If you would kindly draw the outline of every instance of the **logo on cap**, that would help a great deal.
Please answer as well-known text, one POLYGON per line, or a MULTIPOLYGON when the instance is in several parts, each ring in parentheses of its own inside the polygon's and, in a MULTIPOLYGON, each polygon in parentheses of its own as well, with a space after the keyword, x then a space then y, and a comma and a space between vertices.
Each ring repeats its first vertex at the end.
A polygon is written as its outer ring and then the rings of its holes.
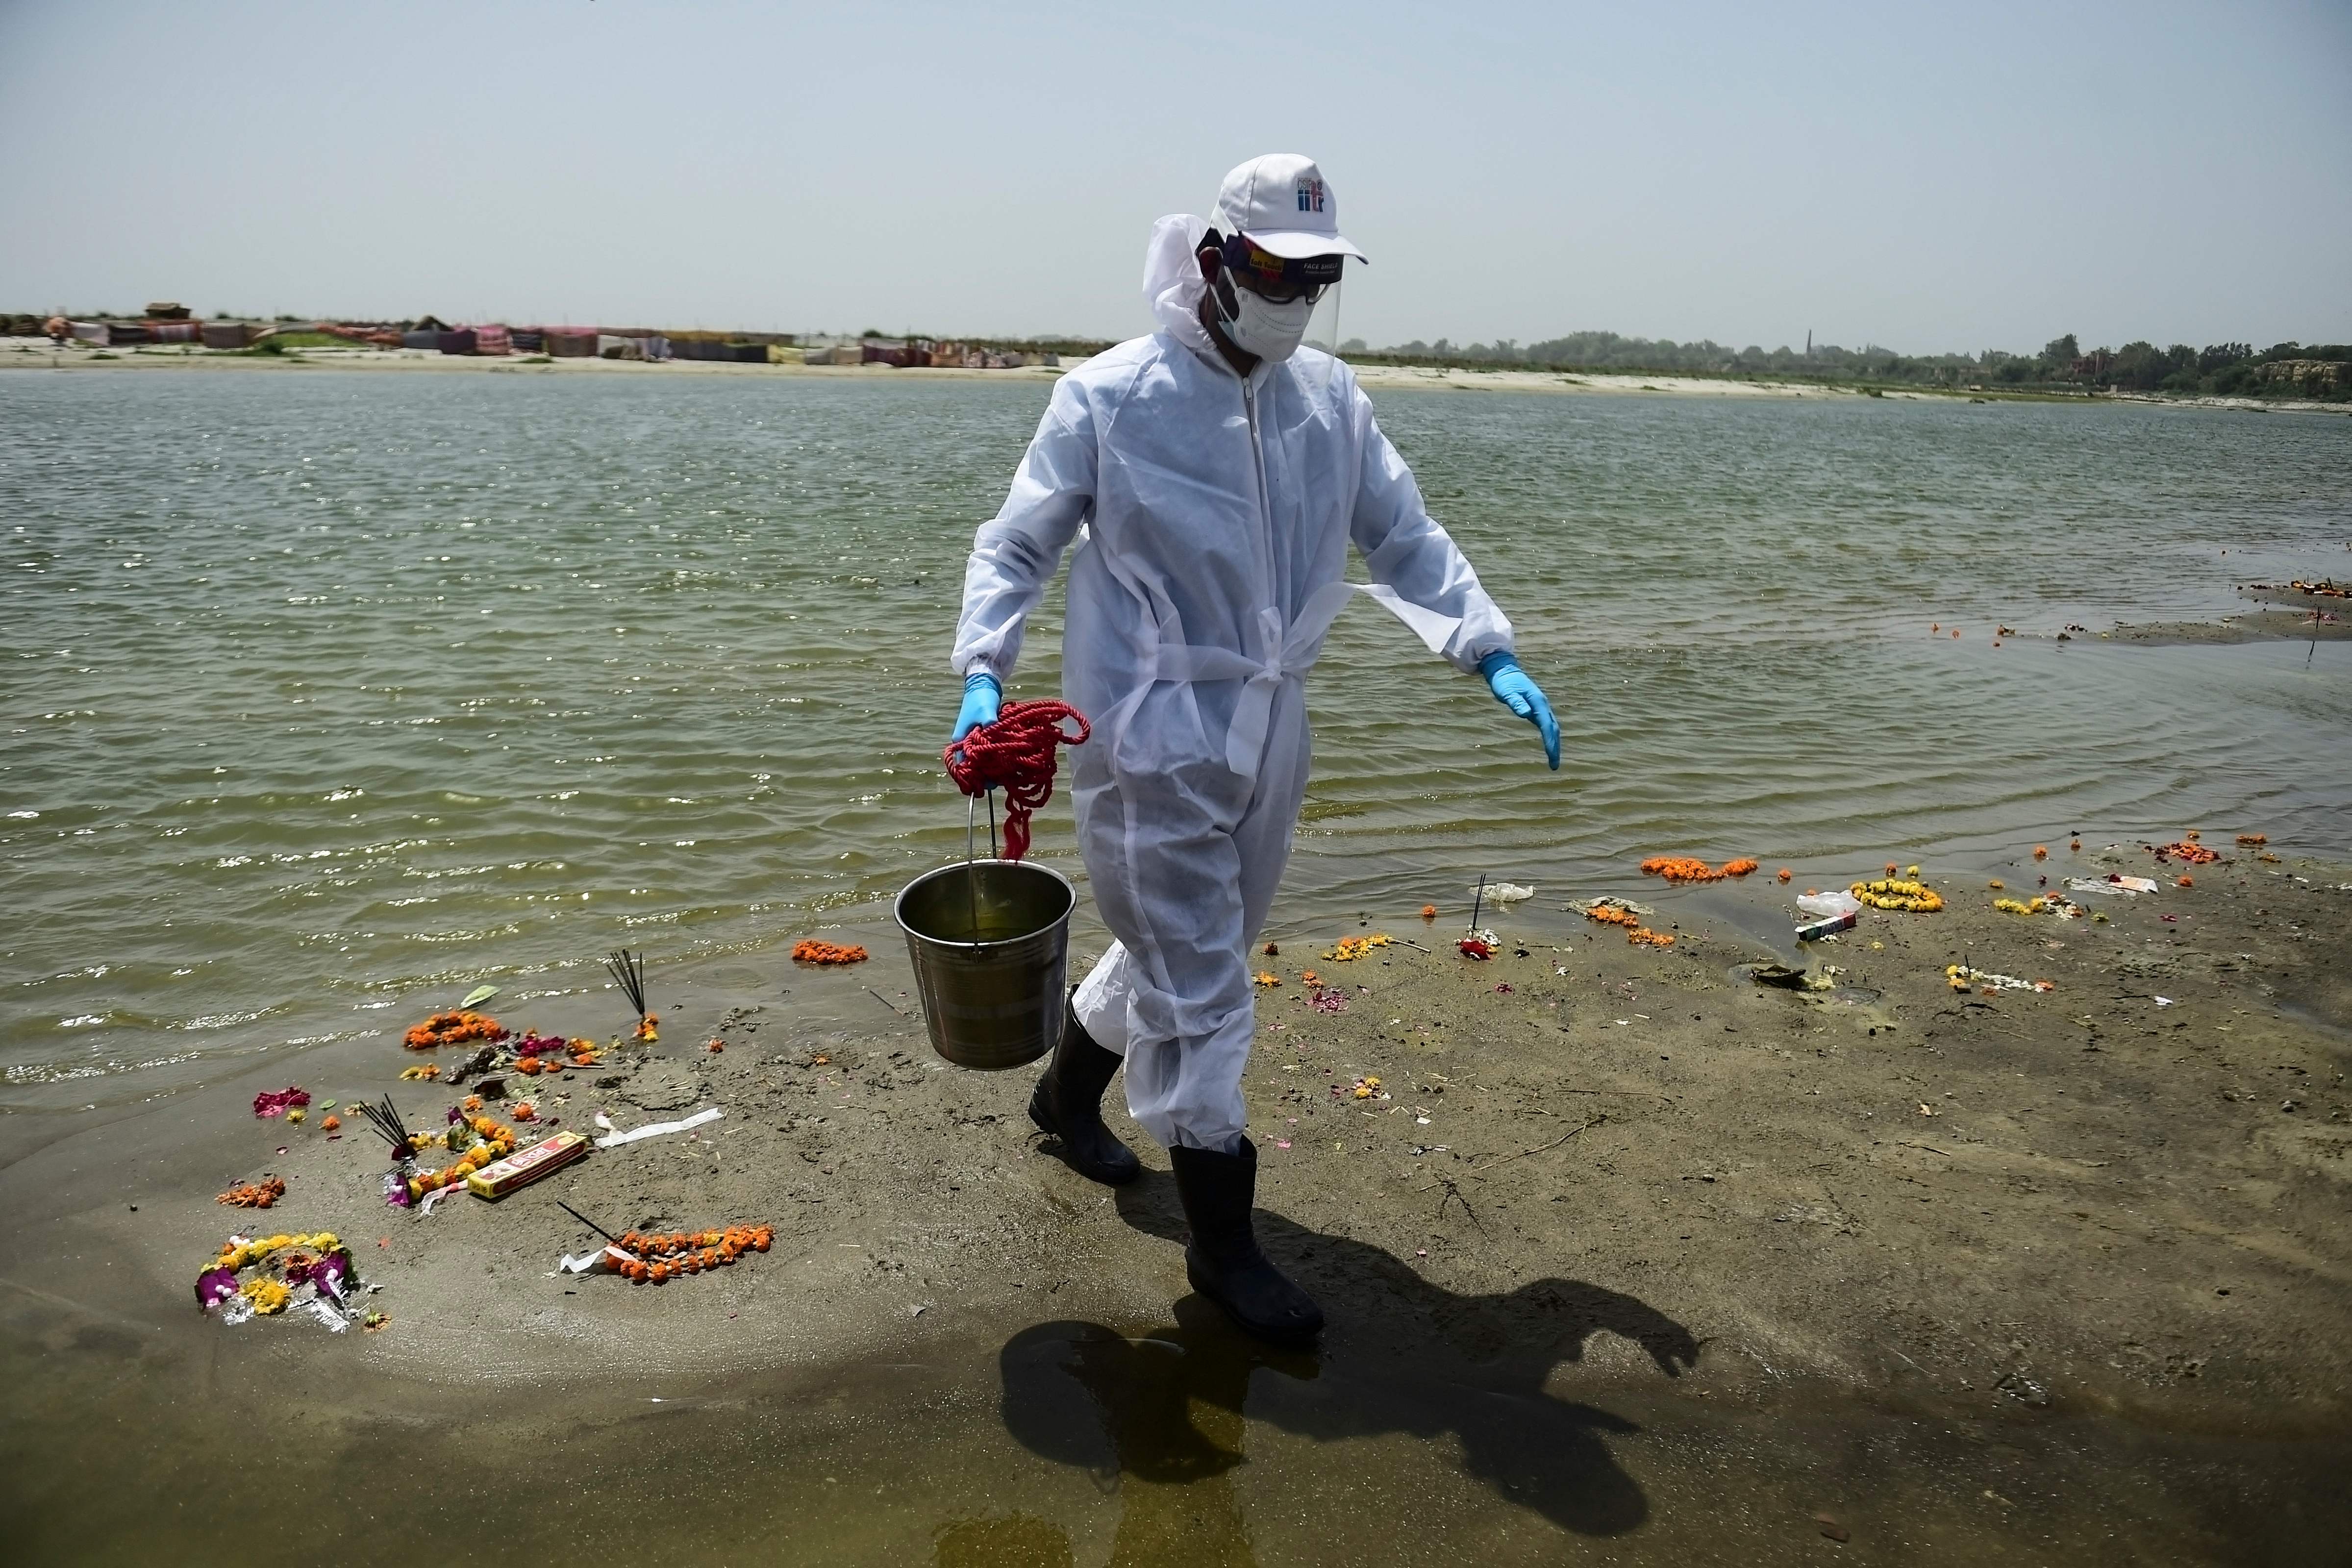
POLYGON ((1302 212, 1322 213, 1325 209, 1325 190, 1323 183, 1319 178, 1302 178, 1297 181, 1296 191, 1297 211, 1302 212))

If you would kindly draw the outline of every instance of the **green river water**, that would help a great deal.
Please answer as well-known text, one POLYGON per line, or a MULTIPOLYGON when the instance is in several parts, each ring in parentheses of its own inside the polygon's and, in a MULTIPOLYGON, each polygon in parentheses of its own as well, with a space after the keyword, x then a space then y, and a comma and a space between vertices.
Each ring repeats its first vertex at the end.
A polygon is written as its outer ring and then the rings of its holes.
MULTIPOLYGON (((1038 382, 205 372, 1 376, 0 879, 6 904, 0 1105, 51 1109, 134 1101, 252 1064, 250 1053, 395 1030, 479 978, 506 988, 500 1006, 603 984, 605 949, 641 946, 652 965, 772 947, 855 917, 963 848, 963 809, 937 757, 959 692, 945 665, 971 528, 993 511, 1046 395, 1038 382)), ((1624 884, 1641 854, 1968 856, 2084 828, 2116 836, 2260 826, 2278 846, 2342 851, 2352 828, 2352 645, 2130 648, 2056 631, 2242 611, 2235 584, 2352 565, 2352 420, 2134 407, 1448 393, 1381 392, 1381 419, 1520 632, 1520 653, 1562 715, 1564 768, 1548 775, 1531 733, 1368 606, 1343 615, 1311 682, 1318 769, 1282 910, 1397 908, 1458 895, 1481 872, 1555 890, 1624 884)), ((1011 695, 1056 691, 1057 595, 1011 695)), ((1039 852, 1080 877, 1061 796, 1040 819, 1039 852)))

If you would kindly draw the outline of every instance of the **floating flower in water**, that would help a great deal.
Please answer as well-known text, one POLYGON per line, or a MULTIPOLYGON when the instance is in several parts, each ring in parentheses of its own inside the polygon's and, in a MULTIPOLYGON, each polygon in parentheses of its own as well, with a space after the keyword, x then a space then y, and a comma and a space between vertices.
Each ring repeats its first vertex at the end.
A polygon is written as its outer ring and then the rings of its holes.
POLYGON ((820 965, 849 965, 866 961, 869 955, 863 946, 839 945, 814 939, 804 939, 794 946, 791 956, 794 961, 820 965))
MULTIPOLYGON (((1710 882, 1723 879, 1728 871, 1717 871, 1702 860, 1691 857, 1654 856, 1641 862, 1640 869, 1643 874, 1660 876, 1671 883, 1692 882, 1710 882)), ((1748 862, 1752 870, 1754 862, 1748 862)))
POLYGON ((1790 868, 1781 867, 1776 873, 1776 880, 1783 884, 1791 881, 1792 873, 1790 868))
POLYGON ((1722 869, 1724 876, 1736 878, 1744 877, 1759 869, 1759 862, 1752 858, 1739 858, 1727 862, 1722 869))
POLYGON ((2038 844, 2033 847, 2032 857, 2038 861, 2048 859, 2049 852, 2046 845, 2038 844))
POLYGON ((2153 846, 2153 852, 2158 860, 2178 859, 2191 864, 2202 864, 2220 861, 2222 857, 2219 852, 2196 842, 2193 832, 2185 840, 2160 846, 2153 846))
POLYGON ((399 1075, 403 1081, 433 1081, 439 1079, 440 1071, 438 1065, 434 1063, 426 1063, 402 1070, 399 1075))
POLYGON ((2193 880, 2189 874, 2183 874, 2177 878, 2176 886, 2182 888, 2189 888, 2193 886, 2193 880))
POLYGON ((2236 834, 2236 842, 2242 846, 2254 847, 2266 845, 2268 841, 2266 834, 2259 832, 2249 832, 2236 834))
POLYGON ((1426 922, 1432 922, 1437 917, 1438 912, 1437 906, 1433 904, 1425 904, 1421 910, 1421 917, 1426 922))

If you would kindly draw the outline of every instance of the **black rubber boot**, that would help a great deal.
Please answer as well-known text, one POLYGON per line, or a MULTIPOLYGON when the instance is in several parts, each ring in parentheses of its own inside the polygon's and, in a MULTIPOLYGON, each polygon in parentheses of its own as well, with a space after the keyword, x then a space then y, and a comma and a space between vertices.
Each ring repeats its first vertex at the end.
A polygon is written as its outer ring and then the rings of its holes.
POLYGON ((1274 1344, 1298 1345, 1312 1340, 1324 1327, 1323 1313, 1311 1298, 1263 1255, 1254 1237, 1252 1216, 1257 1164, 1255 1145, 1243 1137, 1236 1154, 1221 1154, 1181 1145, 1170 1150, 1172 1167, 1192 1236, 1186 1253, 1188 1279, 1197 1291, 1222 1308, 1244 1332, 1274 1344))
POLYGON ((1033 1093, 1028 1113, 1040 1130, 1060 1140, 1066 1164, 1085 1176, 1108 1186, 1132 1182, 1141 1171, 1139 1160, 1106 1126, 1100 1115, 1100 1098, 1123 1059, 1092 1040, 1070 1009, 1066 1012, 1065 1030, 1048 1067, 1033 1093))

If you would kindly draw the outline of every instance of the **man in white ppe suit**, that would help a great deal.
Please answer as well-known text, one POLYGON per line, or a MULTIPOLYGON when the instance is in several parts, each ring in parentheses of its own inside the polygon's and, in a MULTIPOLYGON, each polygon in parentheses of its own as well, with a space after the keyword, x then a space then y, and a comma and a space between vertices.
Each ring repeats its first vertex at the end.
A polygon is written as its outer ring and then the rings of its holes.
POLYGON ((1194 1288, 1261 1338, 1297 1343, 1321 1329, 1321 1310, 1259 1250, 1250 1223, 1256 1163, 1239 1084, 1255 1027, 1249 950, 1269 912, 1308 779, 1310 747, 1302 683, 1337 612, 1360 591, 1381 601, 1456 669, 1483 674, 1499 700, 1538 727, 1550 766, 1558 768, 1558 729, 1544 696, 1514 660, 1512 627, 1423 499, 1347 366, 1299 344, 1316 300, 1360 250, 1339 233, 1333 194, 1311 159, 1281 153, 1252 160, 1225 176, 1213 224, 1187 214, 1160 219, 1150 241, 1144 288, 1160 329, 1110 350, 1061 378, 998 516, 977 531, 951 661, 967 687, 955 735, 993 719, 1026 622, 1073 541, 1064 648, 1064 698, 1093 720, 1092 739, 1073 752, 1072 797, 1093 895, 1116 942, 1075 992, 1061 1042, 1032 1101, 1031 1114, 1082 1174, 1110 1184, 1134 1179, 1139 1164, 1100 1121, 1100 1095, 1124 1057, 1129 1112, 1169 1153, 1192 1233, 1187 1272, 1194 1288), (1370 584, 1354 589, 1342 580, 1349 544, 1363 556, 1370 584))

